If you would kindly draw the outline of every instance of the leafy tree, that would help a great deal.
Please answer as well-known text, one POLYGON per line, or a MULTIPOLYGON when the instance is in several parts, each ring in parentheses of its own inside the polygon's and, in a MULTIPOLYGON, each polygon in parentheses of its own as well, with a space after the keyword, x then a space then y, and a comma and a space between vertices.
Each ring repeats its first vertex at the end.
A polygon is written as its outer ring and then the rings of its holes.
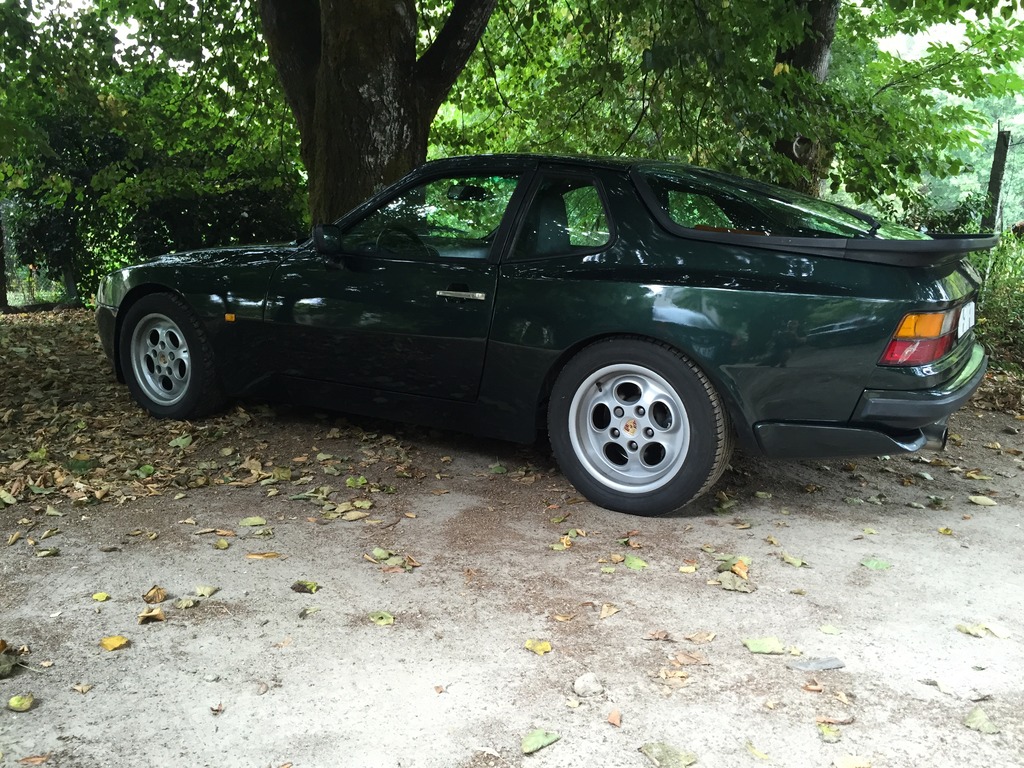
POLYGON ((496 0, 454 0, 446 14, 444 4, 428 4, 418 13, 416 0, 260 0, 259 7, 265 36, 288 103, 294 114, 301 139, 301 155, 309 177, 309 206, 314 221, 325 221, 344 213, 386 183, 394 180, 426 159, 431 124, 438 109, 475 48, 493 10, 496 0))
POLYGON ((942 102, 936 94, 944 92, 971 97, 996 97, 1024 89, 1024 81, 1012 70, 1024 47, 1019 2, 960 3, 953 0, 889 0, 868 5, 850 0, 791 0, 775 3, 674 0, 592 0, 586 4, 508 0, 499 11, 434 127, 437 154, 500 148, 674 157, 817 192, 823 177, 834 190, 845 189, 860 202, 885 194, 916 201, 924 174, 947 177, 962 170, 959 151, 977 145, 982 118, 962 100, 942 102), (922 57, 909 60, 888 52, 878 42, 898 33, 917 33, 945 21, 963 22, 963 42, 932 44, 922 57), (967 4, 977 9, 974 21, 961 15, 967 4))
POLYGON ((0 2, 0 19, 6 31, 0 53, 5 78, 0 87, 0 108, 12 129, 0 143, 0 193, 11 203, 5 226, 7 243, 15 242, 19 256, 63 277, 71 298, 81 282, 91 286, 99 273, 117 265, 174 248, 292 236, 303 227, 302 181, 286 106, 275 95, 274 73, 267 58, 252 55, 260 36, 254 10, 224 3, 193 18, 190 3, 99 3, 87 8, 58 6, 46 14, 35 14, 28 2, 0 2))

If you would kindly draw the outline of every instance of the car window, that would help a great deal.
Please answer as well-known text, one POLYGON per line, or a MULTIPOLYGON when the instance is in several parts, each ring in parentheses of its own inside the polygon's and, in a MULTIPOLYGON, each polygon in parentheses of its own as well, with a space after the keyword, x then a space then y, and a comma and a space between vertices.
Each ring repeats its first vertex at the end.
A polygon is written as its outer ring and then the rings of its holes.
POLYGON ((543 179, 532 200, 517 238, 514 252, 516 258, 537 258, 580 251, 588 251, 603 247, 611 241, 611 228, 602 198, 594 180, 575 177, 563 177, 550 175, 543 179))
POLYGON ((691 191, 676 189, 668 189, 667 207, 670 217, 676 222, 684 226, 692 228, 704 227, 709 228, 733 228, 733 223, 728 216, 715 202, 711 197, 691 191))
POLYGON ((724 174, 682 166, 670 167, 640 168, 640 177, 652 193, 648 199, 657 202, 672 223, 686 228, 748 234, 793 237, 870 237, 916 239, 924 237, 919 233, 876 221, 870 216, 792 191, 724 174))
POLYGON ((386 257, 430 259, 443 258, 486 258, 489 253, 493 234, 499 226, 518 181, 516 176, 462 176, 432 180, 401 193, 351 227, 344 233, 343 246, 346 251, 386 257))

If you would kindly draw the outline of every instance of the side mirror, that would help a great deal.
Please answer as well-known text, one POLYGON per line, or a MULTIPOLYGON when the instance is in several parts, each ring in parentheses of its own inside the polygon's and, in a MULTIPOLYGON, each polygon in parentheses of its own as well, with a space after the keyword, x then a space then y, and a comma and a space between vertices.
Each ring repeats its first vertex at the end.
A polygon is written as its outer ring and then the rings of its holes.
POLYGON ((315 247, 318 253, 325 256, 333 256, 342 253, 342 233, 339 227, 333 224, 316 224, 313 229, 313 238, 315 247))

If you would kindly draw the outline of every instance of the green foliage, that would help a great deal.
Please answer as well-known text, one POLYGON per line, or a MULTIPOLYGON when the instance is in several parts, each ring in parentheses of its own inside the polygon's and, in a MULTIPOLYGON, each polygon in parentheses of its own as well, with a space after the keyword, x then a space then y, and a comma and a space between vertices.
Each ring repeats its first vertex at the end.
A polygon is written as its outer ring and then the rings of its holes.
POLYGON ((779 54, 803 41, 809 16, 804 2, 762 3, 743 2, 695 3, 678 0, 596 0, 583 4, 508 0, 496 13, 478 51, 433 126, 434 155, 515 149, 550 152, 608 153, 679 159, 799 188, 808 181, 809 169, 788 160, 778 147, 803 140, 824 148, 821 168, 834 191, 845 190, 858 203, 885 195, 912 203, 924 179, 954 175, 964 170, 963 152, 979 145, 986 119, 961 98, 996 97, 1024 89, 1024 82, 1012 68, 1024 47, 1024 25, 1006 8, 1019 8, 1019 3, 976 2, 977 20, 964 20, 962 4, 948 0, 893 0, 869 5, 844 1, 837 26, 828 79, 823 84, 806 72, 777 63, 779 54), (919 32, 946 21, 963 22, 963 39, 955 43, 932 43, 919 58, 898 56, 878 42, 895 35, 919 32))
POLYGON ((1024 239, 1006 235, 997 248, 989 252, 976 255, 973 262, 984 279, 979 304, 979 321, 976 332, 997 365, 1001 367, 1021 370, 1024 366, 1024 239))
POLYGON ((72 293, 76 283, 91 288, 102 271, 166 251, 215 244, 294 237, 304 227, 303 183, 290 116, 276 94, 272 71, 262 51, 251 4, 205 7, 195 20, 190 3, 98 3, 88 7, 58 5, 35 13, 27 2, 0 2, 0 22, 7 32, 0 47, 0 110, 8 127, 0 141, 0 196, 8 199, 4 218, 5 246, 23 262, 42 264, 49 275, 61 275, 72 293))

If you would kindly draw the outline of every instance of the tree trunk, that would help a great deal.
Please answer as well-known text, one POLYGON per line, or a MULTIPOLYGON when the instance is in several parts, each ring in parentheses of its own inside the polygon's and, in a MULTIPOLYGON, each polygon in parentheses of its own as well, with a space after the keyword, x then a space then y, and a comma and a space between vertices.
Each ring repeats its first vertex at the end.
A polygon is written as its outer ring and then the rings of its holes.
POLYGON ((999 218, 1002 187, 1011 135, 1011 131, 999 129, 990 174, 984 211, 981 223, 981 232, 994 232, 999 218))
POLYGON ((70 303, 77 304, 79 300, 76 280, 75 278, 73 264, 69 261, 61 266, 61 275, 65 293, 65 298, 63 303, 70 303))
POLYGON ((309 177, 309 208, 314 223, 333 220, 425 160, 431 122, 482 35, 496 0, 456 0, 446 23, 428 49, 417 60, 416 49, 419 34, 415 0, 260 0, 260 15, 270 55, 299 128, 301 155, 309 177))
POLYGON ((4 230, 2 218, 2 210, 0 210, 0 311, 4 311, 10 309, 7 297, 7 287, 6 256, 4 230))
MULTIPOLYGON (((831 57, 831 50, 842 0, 795 0, 791 10, 810 15, 804 27, 805 34, 800 42, 786 50, 778 50, 775 63, 809 73, 819 84, 827 80, 831 57)), ((830 149, 822 144, 818 138, 796 135, 778 140, 775 144, 775 150, 809 172, 799 185, 801 191, 817 196, 821 181, 827 172, 833 156, 830 149)), ((790 108, 800 109, 800 105, 791 103, 790 108)))

